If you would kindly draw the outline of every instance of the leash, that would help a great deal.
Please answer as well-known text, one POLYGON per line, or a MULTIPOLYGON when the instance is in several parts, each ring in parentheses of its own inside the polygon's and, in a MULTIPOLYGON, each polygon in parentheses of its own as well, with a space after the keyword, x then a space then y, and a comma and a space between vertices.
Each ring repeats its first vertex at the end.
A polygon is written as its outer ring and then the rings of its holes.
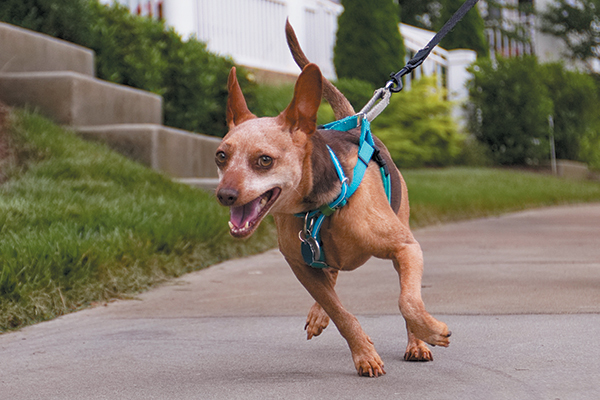
POLYGON ((429 55, 433 49, 455 26, 479 0, 467 0, 461 6, 435 35, 426 46, 418 51, 399 72, 390 74, 390 79, 383 88, 377 89, 374 95, 359 113, 365 114, 370 122, 377 117, 388 105, 392 94, 399 92, 403 89, 402 77, 410 73, 422 64, 429 55))
POLYGON ((423 49, 419 50, 415 56, 398 72, 390 74, 390 79, 384 87, 376 90, 374 95, 358 114, 327 124, 318 128, 342 131, 346 131, 361 127, 357 162, 354 168, 352 182, 348 186, 348 180, 337 157, 331 148, 327 147, 341 184, 341 193, 335 200, 315 210, 297 214, 295 216, 304 218, 304 227, 298 234, 301 241, 301 252, 304 260, 309 266, 320 269, 330 267, 325 261, 325 254, 322 248, 320 232, 324 219, 346 204, 348 199, 356 192, 372 159, 379 165, 385 192, 389 202, 391 202, 391 189, 389 169, 374 142, 369 123, 378 116, 389 104, 392 93, 400 92, 403 88, 402 77, 410 73, 424 62, 434 48, 454 27, 479 0, 467 0, 445 24, 442 28, 423 49))
POLYGON ((320 234, 320 229, 325 218, 331 215, 338 209, 346 205, 348 200, 356 191, 364 178, 369 162, 373 159, 379 165, 385 192, 389 202, 391 202, 391 190, 390 175, 388 167, 373 139, 368 119, 362 114, 358 114, 319 127, 320 129, 329 130, 346 131, 360 127, 361 133, 359 141, 358 158, 353 171, 352 181, 348 186, 348 180, 336 155, 331 148, 327 146, 331 158, 342 186, 340 195, 332 202, 324 205, 317 209, 303 213, 296 214, 296 216, 304 218, 304 229, 298 233, 301 241, 301 251, 304 261, 309 265, 315 268, 326 268, 330 266, 326 264, 320 234))

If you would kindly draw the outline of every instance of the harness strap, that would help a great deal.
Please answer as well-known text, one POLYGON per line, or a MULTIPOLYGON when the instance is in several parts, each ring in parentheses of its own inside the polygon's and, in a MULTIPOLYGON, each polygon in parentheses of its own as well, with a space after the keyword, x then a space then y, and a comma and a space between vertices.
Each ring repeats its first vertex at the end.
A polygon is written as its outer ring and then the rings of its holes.
POLYGON ((332 215, 336 210, 347 204, 347 200, 353 195, 360 185, 371 160, 375 160, 379 166, 387 199, 391 202, 391 192, 390 175, 385 161, 381 156, 379 150, 375 144, 371 133, 369 121, 364 114, 358 114, 325 125, 320 128, 343 131, 347 131, 361 126, 361 134, 359 142, 358 157, 354 170, 351 185, 347 184, 348 179, 345 175, 339 160, 331 148, 327 146, 331 158, 339 178, 342 184, 341 193, 333 202, 324 205, 315 210, 295 215, 305 219, 303 230, 298 233, 301 241, 301 250, 304 261, 309 265, 315 268, 327 268, 320 235, 320 230, 325 217, 332 215))

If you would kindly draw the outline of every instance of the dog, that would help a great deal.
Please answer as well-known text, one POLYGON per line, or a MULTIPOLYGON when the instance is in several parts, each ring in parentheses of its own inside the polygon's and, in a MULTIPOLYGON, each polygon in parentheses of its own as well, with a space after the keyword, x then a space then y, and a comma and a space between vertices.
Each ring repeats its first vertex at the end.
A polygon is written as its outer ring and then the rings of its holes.
POLYGON ((432 354, 427 344, 448 347, 451 333, 446 324, 437 320, 426 311, 421 295, 423 260, 422 252, 409 227, 409 205, 406 185, 383 143, 374 137, 375 144, 388 167, 391 185, 391 198, 387 198, 379 168, 375 161, 369 161, 361 184, 345 205, 323 220, 320 237, 327 268, 312 268, 302 254, 302 231, 306 229, 305 219, 297 217, 329 203, 339 196, 343 186, 329 152, 329 148, 335 153, 346 177, 351 180, 358 158, 359 128, 346 132, 318 129, 316 122, 318 109, 323 96, 330 104, 337 120, 356 114, 352 106, 339 90, 324 77, 316 65, 309 62, 299 45, 291 25, 286 22, 286 35, 293 57, 302 70, 295 84, 293 98, 287 108, 276 117, 256 117, 248 108, 233 67, 229 73, 226 118, 229 130, 215 153, 220 181, 215 193, 221 204, 230 208, 230 234, 237 238, 249 238, 267 214, 272 214, 277 228, 279 248, 296 277, 316 301, 309 311, 305 327, 308 339, 320 335, 332 320, 348 343, 358 375, 377 377, 385 374, 384 365, 371 340, 354 316, 344 308, 334 289, 338 272, 354 270, 373 257, 391 260, 400 278, 399 308, 406 322, 408 342, 404 357, 408 361, 432 361, 432 354))

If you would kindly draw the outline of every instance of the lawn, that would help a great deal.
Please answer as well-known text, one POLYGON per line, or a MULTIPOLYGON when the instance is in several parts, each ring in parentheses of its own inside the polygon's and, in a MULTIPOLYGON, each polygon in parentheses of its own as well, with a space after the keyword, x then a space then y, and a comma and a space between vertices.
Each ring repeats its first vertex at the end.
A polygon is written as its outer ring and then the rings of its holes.
POLYGON ((588 181, 575 181, 558 178, 550 175, 506 169, 480 168, 456 168, 438 169, 406 170, 402 172, 408 186, 411 211, 411 226, 418 227, 453 221, 489 216, 536 207, 587 202, 600 202, 600 183, 588 181))
MULTIPOLYGON (((102 145, 86 142, 34 113, 26 111, 14 111, 8 120, 13 159, 0 163, 0 176, 7 179, 0 186, 0 332, 45 320, 86 307, 94 303, 129 297, 167 279, 231 258, 263 251, 277 245, 274 225, 269 218, 249 241, 236 241, 228 235, 228 211, 217 203, 212 195, 174 182, 162 175, 124 158, 102 145)), ((600 184, 591 182, 571 182, 544 175, 495 169, 450 168, 435 170, 403 170, 409 188, 413 227, 419 227, 449 221, 500 214, 505 212, 547 205, 600 201, 600 184)))
POLYGON ((228 210, 218 205, 213 196, 203 191, 173 182, 166 177, 129 160, 98 144, 86 142, 34 113, 20 111, 12 113, 10 133, 13 149, 19 159, 4 167, 9 179, 0 186, 0 332, 50 318, 79 309, 93 303, 131 295, 166 279, 228 259, 262 251, 275 246, 276 242, 273 224, 266 223, 250 240, 243 242, 232 239, 228 233, 228 210))

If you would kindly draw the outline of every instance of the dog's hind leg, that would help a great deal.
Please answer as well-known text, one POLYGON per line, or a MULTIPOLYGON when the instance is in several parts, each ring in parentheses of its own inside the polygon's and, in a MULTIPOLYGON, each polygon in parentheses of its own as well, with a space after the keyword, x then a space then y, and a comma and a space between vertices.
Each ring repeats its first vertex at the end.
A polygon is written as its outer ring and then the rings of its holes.
POLYGON ((417 351, 423 348, 417 340, 421 340, 435 346, 448 346, 451 333, 445 323, 439 321, 432 317, 426 310, 421 295, 421 284, 423 268, 423 258, 420 245, 413 239, 407 243, 402 244, 400 250, 393 261, 395 268, 399 274, 400 280, 401 292, 399 302, 399 308, 406 321, 407 329, 409 332, 409 347, 413 348, 417 351))
MULTIPOLYGON (((329 325, 330 319, 326 312, 324 310, 319 304, 320 303, 315 302, 309 311, 306 322, 305 329, 307 333, 307 340, 309 340, 316 336, 320 335, 324 329, 329 325)), ((323 271, 329 274, 334 286, 337 279, 338 274, 338 270, 327 270, 323 271)))

